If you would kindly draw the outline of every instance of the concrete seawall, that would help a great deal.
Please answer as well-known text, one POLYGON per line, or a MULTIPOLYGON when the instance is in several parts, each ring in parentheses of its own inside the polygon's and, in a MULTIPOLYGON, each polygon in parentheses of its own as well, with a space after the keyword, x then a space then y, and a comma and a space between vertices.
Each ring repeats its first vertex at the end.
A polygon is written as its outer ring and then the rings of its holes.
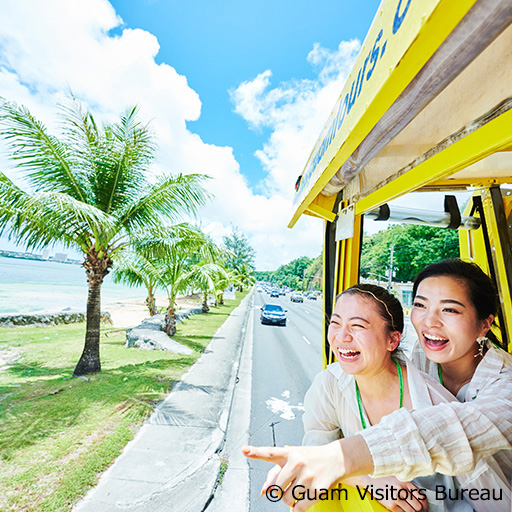
MULTIPOLYGON (((49 326, 61 324, 67 324, 79 322, 83 322, 86 320, 86 316, 84 312, 72 311, 61 311, 59 312, 48 312, 37 314, 0 315, 0 327, 25 326, 49 326)), ((101 318, 103 322, 112 323, 109 312, 102 312, 101 318)))

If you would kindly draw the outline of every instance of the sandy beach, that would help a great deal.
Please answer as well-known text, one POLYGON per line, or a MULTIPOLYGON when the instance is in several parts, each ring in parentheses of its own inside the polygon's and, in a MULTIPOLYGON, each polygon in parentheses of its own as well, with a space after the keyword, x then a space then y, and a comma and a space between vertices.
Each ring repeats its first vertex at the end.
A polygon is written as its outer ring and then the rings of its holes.
MULTIPOLYGON (((140 324, 144 318, 148 318, 150 316, 144 299, 130 299, 108 304, 102 305, 102 311, 106 311, 110 313, 114 327, 123 328, 127 328, 134 327, 140 324)), ((176 301, 179 309, 197 306, 202 302, 199 296, 188 296, 186 297, 178 297, 176 301)), ((168 306, 167 296, 157 297, 157 305, 158 309, 168 306)))

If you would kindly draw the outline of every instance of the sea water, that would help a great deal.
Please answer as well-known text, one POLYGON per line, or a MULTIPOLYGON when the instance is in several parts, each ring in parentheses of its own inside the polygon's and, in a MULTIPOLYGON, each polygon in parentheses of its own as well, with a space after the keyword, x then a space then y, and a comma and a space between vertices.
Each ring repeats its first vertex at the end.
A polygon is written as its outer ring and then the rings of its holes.
MULTIPOLYGON (((88 288, 85 270, 81 265, 48 261, 30 260, 4 257, 0 256, 0 314, 24 314, 50 312, 56 312, 66 308, 78 309, 85 312, 88 288)), ((107 275, 104 280, 101 290, 101 301, 103 305, 128 299, 145 298, 145 288, 131 288, 121 284, 113 283, 111 276, 107 275)))

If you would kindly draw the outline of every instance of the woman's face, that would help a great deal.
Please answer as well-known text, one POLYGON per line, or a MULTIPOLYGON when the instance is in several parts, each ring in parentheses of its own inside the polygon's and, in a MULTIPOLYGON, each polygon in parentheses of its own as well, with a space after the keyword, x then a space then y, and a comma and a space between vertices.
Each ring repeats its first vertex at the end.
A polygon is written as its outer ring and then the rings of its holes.
POLYGON ((439 363, 449 363, 459 361, 465 358, 472 358, 478 351, 477 338, 486 334, 489 329, 493 319, 492 314, 488 320, 482 321, 478 319, 477 312, 469 298, 467 287, 461 280, 447 276, 437 276, 424 279, 419 285, 411 313, 411 319, 425 353, 430 360, 439 363))
POLYGON ((396 348, 400 339, 400 334, 396 331, 391 335, 388 331, 385 320, 381 317, 373 298, 358 294, 345 294, 340 297, 336 303, 331 319, 328 331, 328 338, 331 348, 343 370, 347 373, 352 374, 375 373, 390 362, 390 352, 396 348))

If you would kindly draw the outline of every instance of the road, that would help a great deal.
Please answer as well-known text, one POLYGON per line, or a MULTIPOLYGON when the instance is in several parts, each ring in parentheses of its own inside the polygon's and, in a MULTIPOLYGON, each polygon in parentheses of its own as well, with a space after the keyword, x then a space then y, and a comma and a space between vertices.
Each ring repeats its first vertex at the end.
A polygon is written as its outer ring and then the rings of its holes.
MULTIPOLYGON (((277 446, 301 444, 303 434, 302 417, 304 396, 314 377, 322 368, 322 301, 306 300, 302 303, 290 302, 289 295, 271 299, 265 292, 256 292, 254 299, 254 337, 253 342, 250 432, 249 443, 258 446, 274 444, 274 439, 277 446), (261 306, 267 302, 281 304, 287 311, 288 318, 286 326, 261 325, 259 318, 261 306)), ((264 498, 259 497, 260 489, 271 466, 267 463, 250 460, 250 490, 249 499, 251 512, 289 510, 283 503, 271 504, 264 498)))

